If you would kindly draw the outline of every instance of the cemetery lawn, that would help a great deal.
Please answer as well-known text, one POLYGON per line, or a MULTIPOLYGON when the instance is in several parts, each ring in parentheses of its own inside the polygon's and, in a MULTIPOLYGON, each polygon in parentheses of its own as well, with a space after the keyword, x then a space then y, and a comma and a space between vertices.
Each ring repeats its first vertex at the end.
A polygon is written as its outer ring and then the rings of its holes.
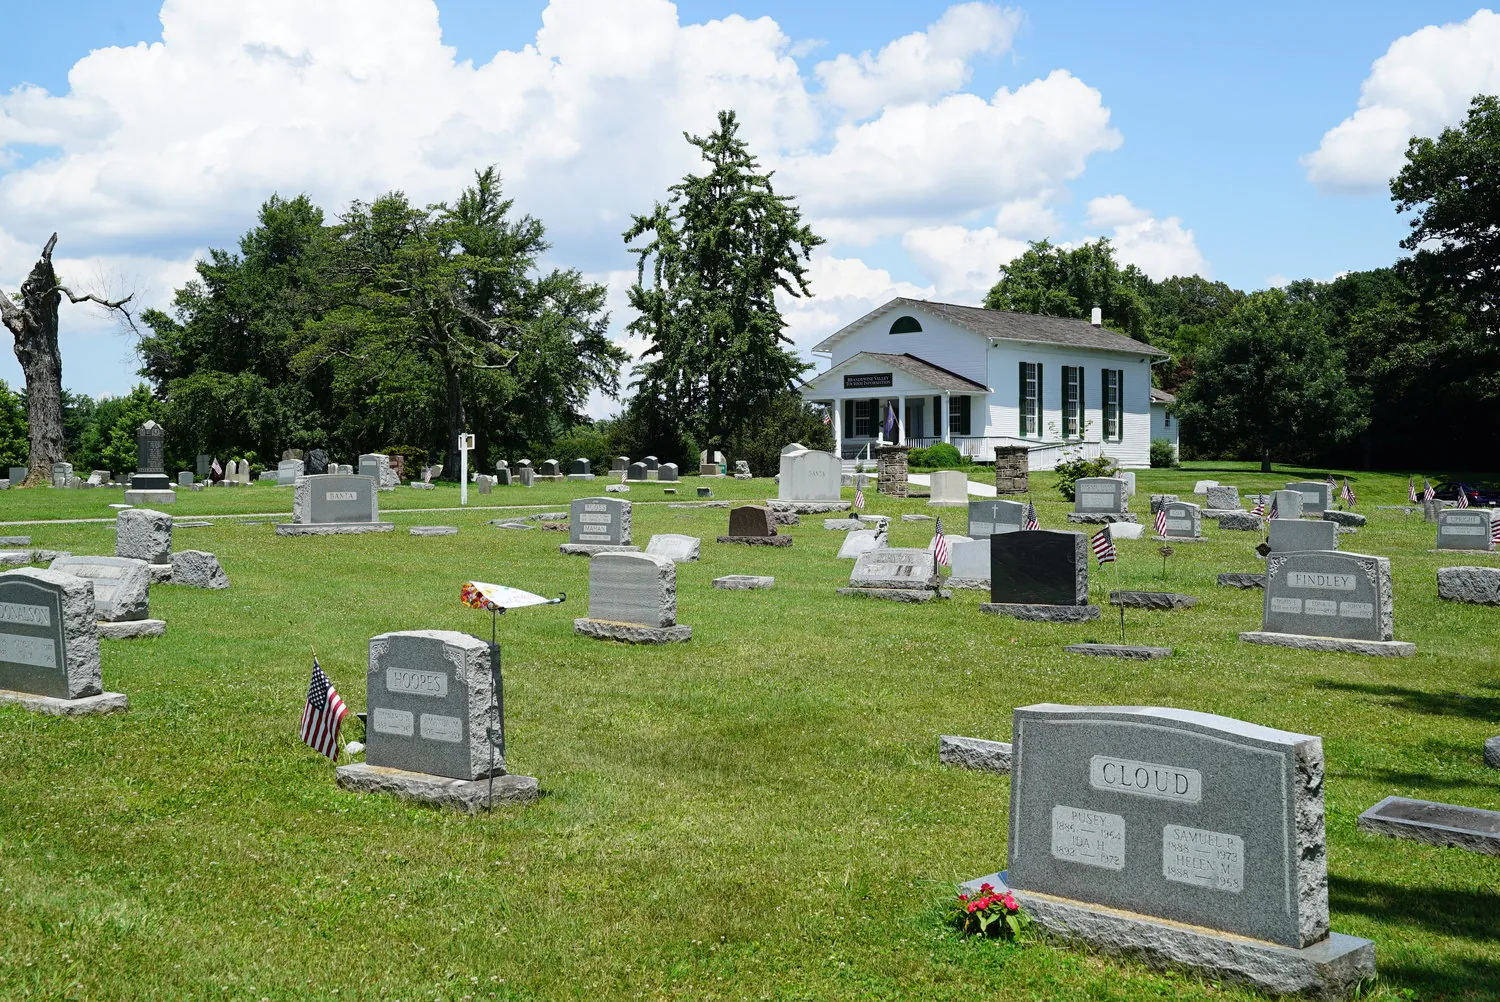
MULTIPOLYGON (((102 642, 105 688, 129 694, 128 713, 66 721, 0 708, 0 998, 81 1000, 578 999, 869 1000, 1249 1000, 1257 993, 1047 944, 960 940, 941 919, 956 882, 1004 867, 1009 781, 937 764, 939 733, 1010 740, 1011 708, 1037 702, 1168 705, 1206 711, 1324 737, 1332 928, 1376 941, 1380 979, 1367 999, 1482 1000, 1500 995, 1500 861, 1357 832, 1357 814, 1392 793, 1500 810, 1500 774, 1482 767, 1481 744, 1500 729, 1500 609, 1438 603, 1435 568, 1500 558, 1432 553, 1435 526, 1377 505, 1405 503, 1406 477, 1351 475, 1371 524, 1339 545, 1393 560, 1397 638, 1417 643, 1415 658, 1379 659, 1240 644, 1237 632, 1259 628, 1261 592, 1216 588, 1218 571, 1256 571, 1259 534, 1222 532, 1205 520, 1206 543, 1177 545, 1164 570, 1154 541, 1121 541, 1121 563, 1093 574, 1097 601, 1112 587, 1185 591, 1201 599, 1191 611, 1127 614, 1129 641, 1175 647, 1174 659, 1136 664, 1064 655, 1064 643, 1119 640, 1118 616, 1080 626, 1017 622, 979 614, 977 591, 924 607, 834 596, 852 564, 834 559, 843 535, 804 515, 791 549, 718 545, 728 512, 637 504, 635 542, 665 531, 702 537, 703 561, 678 566, 679 620, 695 630, 688 644, 637 648, 573 636, 571 619, 587 614, 587 559, 558 554, 564 532, 497 530, 482 502, 552 505, 603 492, 605 481, 469 494, 474 511, 396 513, 456 504, 457 487, 381 494, 394 534, 277 538, 268 523, 178 527, 173 545, 216 552, 234 584, 222 593, 154 586, 151 613, 169 623, 165 638, 102 642), (393 629, 457 629, 489 637, 489 616, 459 607, 459 584, 476 578, 570 599, 500 617, 511 771, 540 778, 542 800, 475 818, 337 790, 330 767, 295 738, 313 651, 350 706, 362 711, 368 638, 393 629), (709 580, 728 573, 774 574, 773 591, 714 591, 709 580), (410 537, 408 527, 456 524, 457 536, 410 537)), ((1140 471, 1132 509, 1145 520, 1149 492, 1190 493, 1204 476, 1251 491, 1312 473, 1207 464, 1191 470, 1140 471)), ((0 520, 107 517, 112 491, 0 491, 0 520)), ((290 512, 290 490, 261 485, 184 494, 173 515, 290 512)), ((16 527, 38 547, 112 554, 111 526, 97 522, 16 527)), ((964 531, 965 512, 869 494, 872 513, 941 513, 951 534, 964 531)), ((1032 478, 1043 528, 1069 528, 1049 474, 1032 478)), ((717 497, 769 497, 771 481, 713 480, 717 497)), ((895 521, 893 545, 926 545, 933 524, 895 521)), ((623 496, 637 503, 664 499, 655 484, 623 496)))

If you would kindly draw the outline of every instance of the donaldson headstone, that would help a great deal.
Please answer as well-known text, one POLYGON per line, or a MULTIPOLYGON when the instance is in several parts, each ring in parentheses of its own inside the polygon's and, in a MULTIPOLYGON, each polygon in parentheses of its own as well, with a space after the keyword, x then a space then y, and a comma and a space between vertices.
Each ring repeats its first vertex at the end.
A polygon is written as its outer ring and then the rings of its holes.
POLYGON ((1392 656, 1409 656, 1415 652, 1415 645, 1393 640, 1393 595, 1388 558, 1335 551, 1272 552, 1267 559, 1262 631, 1241 633, 1241 640, 1314 650, 1332 650, 1392 656))
POLYGON ((277 467, 276 476, 278 486, 292 486, 296 480, 304 474, 304 461, 300 459, 286 459, 279 462, 277 467))
POLYGON ((1291 482, 1286 485, 1286 489, 1295 491, 1302 495, 1302 514, 1320 514, 1331 505, 1332 495, 1332 488, 1325 482, 1306 481, 1304 482, 1291 482))
POLYGON ((1331 522, 1279 517, 1268 521, 1268 542, 1271 552, 1288 552, 1306 550, 1337 550, 1337 525, 1331 522))
POLYGON ((1471 508, 1467 509, 1444 509, 1438 513, 1436 548, 1442 550, 1493 550, 1491 519, 1489 510, 1471 508))
POLYGON ((1026 506, 1019 502, 1003 500, 968 501, 968 535, 976 540, 985 539, 992 535, 1022 530, 1026 506))
POLYGON ((1373 943, 1329 932, 1323 792, 1324 766, 1320 739, 1199 712, 1157 707, 1070 706, 1041 704, 1014 710, 1008 871, 1003 882, 1035 920, 1052 934, 1252 983, 1274 991, 1339 996, 1375 973, 1373 943))
POLYGON ((1201 511, 1198 505, 1179 501, 1166 503, 1164 510, 1166 514, 1164 538, 1170 540, 1201 538, 1201 511))
POLYGON ((61 715, 108 712, 125 708, 127 702, 123 694, 103 692, 92 582, 60 571, 22 568, 0 574, 0 702, 19 703, 39 712, 61 715))
POLYGON ((275 532, 280 535, 350 534, 393 531, 393 523, 380 521, 375 481, 367 476, 324 475, 299 478, 294 487, 293 506, 293 523, 277 524, 275 532))
POLYGON ((841 462, 830 453, 811 450, 801 450, 783 454, 780 459, 780 473, 778 485, 778 499, 783 501, 838 502, 841 496, 841 462))
POLYGON ((967 474, 961 471, 936 471, 930 475, 930 496, 929 505, 955 507, 968 505, 968 485, 967 474))
POLYGON ((632 533, 632 520, 631 503, 621 499, 607 497, 579 498, 571 502, 569 516, 569 542, 561 547, 562 553, 588 555, 620 549, 637 549, 631 545, 632 533))
POLYGON ((1024 619, 1051 621, 1081 621, 1099 618, 1099 608, 1089 604, 1088 539, 1083 533, 1045 530, 1035 530, 994 535, 989 538, 990 558, 991 602, 980 606, 981 611, 1024 619))
POLYGON ((690 640, 691 628, 676 622, 676 573, 674 561, 666 557, 645 553, 607 552, 591 557, 589 577, 589 617, 574 620, 575 633, 587 636, 638 643, 660 643, 690 640))
POLYGON ((925 602, 942 596, 934 552, 925 549, 880 547, 863 553, 857 558, 850 578, 849 587, 837 589, 838 595, 852 595, 908 602, 925 602))

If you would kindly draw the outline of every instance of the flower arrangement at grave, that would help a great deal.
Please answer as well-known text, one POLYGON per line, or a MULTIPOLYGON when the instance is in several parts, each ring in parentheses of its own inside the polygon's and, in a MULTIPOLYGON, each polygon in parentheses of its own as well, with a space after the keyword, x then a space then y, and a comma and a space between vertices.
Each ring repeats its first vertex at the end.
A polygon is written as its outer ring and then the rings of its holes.
POLYGON ((999 893, 990 883, 983 883, 977 894, 959 893, 949 912, 950 922, 964 935, 974 935, 992 938, 1019 939, 1030 920, 1021 910, 1019 904, 1009 892, 999 893))

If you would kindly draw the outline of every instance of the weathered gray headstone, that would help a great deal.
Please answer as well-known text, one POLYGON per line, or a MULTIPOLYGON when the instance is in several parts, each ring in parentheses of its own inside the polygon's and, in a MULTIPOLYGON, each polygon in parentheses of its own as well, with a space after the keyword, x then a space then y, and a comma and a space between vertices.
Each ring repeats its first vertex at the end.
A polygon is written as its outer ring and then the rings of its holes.
POLYGON ((1166 503, 1164 510, 1166 514, 1164 538, 1169 540, 1201 538, 1201 510, 1198 505, 1179 501, 1166 503))
POLYGON ((615 456, 611 462, 611 473, 617 474, 626 472, 630 466, 630 461, 628 456, 615 456))
POLYGON ((570 504, 569 521, 569 544, 564 544, 563 552, 588 555, 605 551, 610 548, 632 547, 632 518, 631 503, 622 499, 606 497, 576 499, 570 504))
POLYGON ((473 780, 505 772, 503 749, 490 745, 489 730, 500 726, 495 677, 497 648, 468 634, 451 631, 425 630, 384 633, 369 640, 365 764, 463 780, 473 780))
POLYGON ((837 589, 839 595, 854 595, 910 602, 929 601, 940 596, 938 572, 934 552, 924 549, 879 547, 858 555, 850 578, 849 587, 837 589))
POLYGON ((677 563, 699 561, 701 549, 701 540, 696 537, 680 534, 667 533, 653 535, 649 541, 645 553, 666 557, 677 563))
POLYGON ((929 505, 957 507, 968 505, 968 483, 967 474, 961 471, 936 471, 930 475, 930 496, 929 505))
POLYGON ((1075 483, 1074 514, 1120 514, 1126 512, 1125 483, 1117 478, 1079 478, 1075 483))
POLYGON ((1302 514, 1319 514, 1326 509, 1331 506, 1333 489, 1327 482, 1307 481, 1287 483, 1286 489, 1295 491, 1302 495, 1302 514))
POLYGON ((671 463, 668 463, 659 465, 658 472, 658 481, 663 482, 670 482, 674 483, 679 481, 679 472, 677 464, 671 463))
POLYGON ((629 465, 625 480, 631 482, 644 482, 648 480, 648 471, 645 462, 637 462, 629 465))
POLYGON ((207 454, 198 454, 196 457, 196 464, 195 468, 197 478, 201 480, 207 479, 211 476, 212 468, 212 457, 207 454))
POLYGON ((1241 634, 1241 640, 1318 650, 1339 650, 1359 653, 1405 656, 1415 653, 1415 645, 1394 641, 1393 596, 1388 558, 1335 551, 1302 551, 1269 554, 1263 609, 1263 630, 1241 634))
POLYGON ((228 589, 231 584, 214 553, 198 550, 183 550, 172 553, 172 567, 171 584, 214 590, 228 589))
MULTIPOLYGON (((0 574, 0 689, 60 700, 75 700, 112 694, 103 694, 92 582, 60 571, 20 568, 0 574)), ((123 708, 124 697, 118 697, 109 708, 123 708)))
POLYGON ((365 475, 324 474, 299 478, 294 485, 293 506, 293 522, 277 525, 276 532, 282 535, 348 534, 393 531, 393 523, 380 521, 378 506, 376 481, 365 475))
POLYGON ((1293 518, 1276 518, 1268 521, 1268 544, 1273 552, 1288 552, 1306 550, 1337 550, 1337 525, 1331 522, 1306 520, 1293 518))
POLYGON ((837 554, 837 559, 857 560, 860 555, 885 544, 885 534, 878 529, 856 529, 847 533, 844 538, 837 554))
POLYGON ((144 560, 148 565, 167 565, 170 561, 172 538, 172 518, 168 514, 150 509, 135 508, 121 511, 116 518, 116 556, 144 560))
POLYGON ((1041 704, 1014 710, 1009 855, 1004 882, 1036 922, 1055 935, 1258 984, 1273 991, 1339 995, 1374 973, 1373 943, 1329 932, 1323 793, 1324 765, 1320 739, 1199 712, 1156 707, 1069 706, 1041 704))
POLYGON ((73 474, 73 468, 72 463, 60 462, 52 464, 52 480, 53 486, 58 488, 66 486, 67 481, 73 474))
POLYGON ((9 476, 10 484, 14 487, 19 487, 29 473, 29 469, 25 467, 9 467, 9 476))
MULTIPOLYGON (((191 487, 194 482, 194 477, 193 473, 186 471, 179 471, 177 481, 178 486, 185 487, 191 487)), ((91 481, 96 485, 101 482, 90 477, 91 481)))
POLYGON ((385 454, 374 453, 358 456, 358 475, 370 478, 379 490, 393 490, 399 482, 399 474, 391 467, 390 457, 385 454))
POLYGON ((1243 507, 1237 487, 1226 485, 1216 485, 1207 489, 1205 497, 1205 507, 1212 510, 1238 510, 1243 507))
POLYGON ((1443 600, 1488 605, 1500 605, 1500 567, 1446 567, 1437 569, 1438 597, 1443 600))
POLYGON ((949 548, 951 575, 947 581, 950 588, 964 588, 989 591, 991 586, 990 575, 991 548, 989 538, 981 538, 950 541, 949 548))
POLYGON ((812 450, 801 450, 782 454, 780 461, 780 473, 778 485, 778 499, 796 501, 839 501, 841 496, 841 461, 830 453, 812 450))
POLYGON ((995 499, 968 501, 968 535, 977 541, 995 534, 1020 531, 1024 522, 1026 505, 1019 502, 995 499))
POLYGON ((54 559, 49 566, 53 570, 92 581, 96 620, 107 622, 142 620, 149 618, 149 572, 146 562, 140 559, 103 556, 67 556, 54 559))
POLYGON ((1462 509, 1443 509, 1438 514, 1436 548, 1450 550, 1493 550, 1493 546, 1490 514, 1489 510, 1476 508, 1462 509))
POLYGON ((1303 513, 1303 505, 1304 495, 1300 492, 1292 490, 1277 490, 1270 492, 1270 499, 1267 503, 1267 513, 1275 508, 1277 518, 1288 519, 1300 518, 1303 513))
POLYGON ((607 552, 591 557, 589 579, 589 617, 575 620, 575 632, 583 635, 641 643, 655 643, 688 640, 691 636, 691 628, 676 623, 676 573, 674 561, 666 557, 645 553, 607 552))

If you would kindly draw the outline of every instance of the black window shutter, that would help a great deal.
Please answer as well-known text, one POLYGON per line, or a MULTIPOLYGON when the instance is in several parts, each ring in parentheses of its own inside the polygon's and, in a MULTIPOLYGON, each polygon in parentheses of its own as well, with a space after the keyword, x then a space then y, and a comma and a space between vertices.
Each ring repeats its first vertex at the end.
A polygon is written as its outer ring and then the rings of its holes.
POLYGON ((844 436, 847 437, 855 434, 854 401, 846 399, 843 403, 843 420, 842 431, 844 436))

